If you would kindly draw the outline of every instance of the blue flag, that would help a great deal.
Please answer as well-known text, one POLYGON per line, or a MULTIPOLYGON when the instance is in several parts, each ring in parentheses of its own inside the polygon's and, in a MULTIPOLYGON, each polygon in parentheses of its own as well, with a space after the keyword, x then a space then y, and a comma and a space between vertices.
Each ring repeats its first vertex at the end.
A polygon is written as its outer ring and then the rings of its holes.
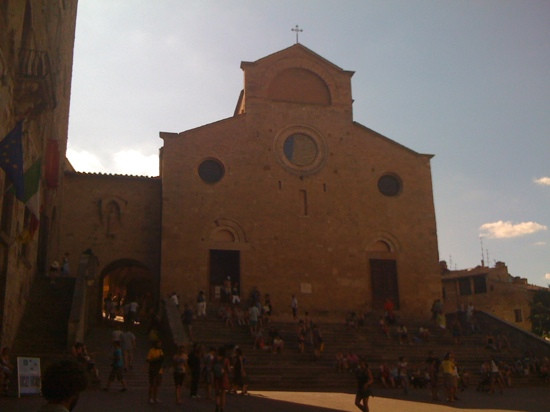
POLYGON ((23 160, 22 139, 22 120, 16 124, 13 130, 8 133, 0 143, 0 166, 5 172, 8 177, 12 182, 15 189, 15 194, 17 198, 23 201, 25 197, 24 182, 23 160))

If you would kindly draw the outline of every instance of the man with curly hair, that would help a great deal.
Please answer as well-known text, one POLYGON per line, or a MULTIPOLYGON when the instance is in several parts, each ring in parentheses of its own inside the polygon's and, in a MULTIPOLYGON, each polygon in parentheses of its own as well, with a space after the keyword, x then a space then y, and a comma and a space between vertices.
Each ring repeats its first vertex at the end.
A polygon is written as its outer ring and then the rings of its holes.
POLYGON ((68 412, 73 410, 77 403, 80 393, 86 389, 87 385, 86 371, 75 361, 71 360, 63 360, 50 365, 46 370, 42 378, 42 395, 48 402, 38 411, 43 412, 68 412))

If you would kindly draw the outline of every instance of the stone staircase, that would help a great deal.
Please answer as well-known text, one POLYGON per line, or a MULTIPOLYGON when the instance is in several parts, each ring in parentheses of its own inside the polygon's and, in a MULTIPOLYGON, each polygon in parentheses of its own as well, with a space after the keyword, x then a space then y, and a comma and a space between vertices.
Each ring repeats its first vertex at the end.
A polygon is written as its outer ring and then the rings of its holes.
MULTIPOLYGON (((336 371, 335 364, 336 353, 352 351, 366 358, 376 376, 381 362, 385 362, 392 366, 400 355, 408 360, 410 369, 423 368, 429 351, 433 351, 434 355, 442 358, 446 352, 453 351, 462 372, 467 371, 471 377, 470 384, 475 386, 480 378, 478 372, 482 362, 489 359, 493 353, 485 348, 484 337, 480 335, 463 336, 459 345, 455 345, 449 332, 442 334, 434 326, 412 320, 403 320, 411 335, 421 326, 428 327, 432 335, 428 341, 406 345, 400 345, 395 331, 389 339, 379 331, 377 321, 379 317, 372 315, 366 318, 365 325, 356 329, 348 327, 344 323, 318 322, 325 342, 325 349, 319 361, 314 359, 312 349, 307 347, 305 353, 299 354, 296 336, 296 323, 288 320, 274 318, 272 323, 286 342, 283 354, 274 354, 253 348, 253 340, 247 327, 227 327, 221 320, 211 317, 206 320, 198 320, 193 324, 195 341, 204 344, 206 348, 227 345, 238 345, 246 356, 251 388, 258 390, 265 389, 274 390, 339 391, 354 390, 355 380, 352 374, 336 371)), ((495 354, 497 359, 512 363, 514 359, 522 356, 522 348, 513 348, 504 352, 495 354)), ((514 377, 514 385, 531 385, 540 382, 534 377, 514 377)))
POLYGON ((72 303, 75 282, 75 278, 58 278, 54 284, 50 284, 48 279, 37 279, 31 289, 29 301, 26 307, 13 347, 12 352, 18 356, 48 357, 57 357, 67 353, 67 326, 72 303))
MULTIPOLYGON (((101 387, 105 387, 111 369, 110 366, 112 359, 113 348, 112 343, 112 331, 116 328, 126 329, 121 323, 104 320, 96 325, 89 332, 85 340, 89 353, 96 363, 99 371, 101 383, 101 387)), ((149 347, 149 342, 145 325, 136 326, 131 329, 136 337, 136 348, 134 356, 133 368, 124 373, 124 378, 128 387, 133 390, 141 390, 146 397, 148 385, 148 366, 145 360, 149 347)), ((114 392, 118 391, 121 387, 120 383, 116 381, 111 384, 110 390, 114 392)))

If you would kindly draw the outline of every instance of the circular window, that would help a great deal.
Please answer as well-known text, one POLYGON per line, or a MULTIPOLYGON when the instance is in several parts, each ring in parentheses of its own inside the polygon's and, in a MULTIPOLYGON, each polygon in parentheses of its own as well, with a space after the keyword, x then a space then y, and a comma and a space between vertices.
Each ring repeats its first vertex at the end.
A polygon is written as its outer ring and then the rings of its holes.
POLYGON ((218 161, 213 159, 204 160, 199 166, 198 171, 200 177, 204 182, 209 183, 215 183, 219 181, 223 178, 224 174, 224 168, 222 164, 218 161))
POLYGON ((293 164, 300 167, 309 166, 314 163, 318 155, 318 148, 315 140, 306 134, 297 133, 291 135, 285 139, 283 146, 283 151, 286 158, 293 164))
POLYGON ((280 130, 275 137, 274 142, 274 151, 281 164, 287 171, 300 176, 305 176, 313 174, 319 171, 325 163, 327 150, 324 140, 320 132, 310 127, 301 125, 295 125, 280 130))
POLYGON ((378 188, 381 193, 387 196, 396 196, 401 192, 402 186, 401 182, 399 178, 393 175, 384 175, 379 179, 378 184, 378 188))

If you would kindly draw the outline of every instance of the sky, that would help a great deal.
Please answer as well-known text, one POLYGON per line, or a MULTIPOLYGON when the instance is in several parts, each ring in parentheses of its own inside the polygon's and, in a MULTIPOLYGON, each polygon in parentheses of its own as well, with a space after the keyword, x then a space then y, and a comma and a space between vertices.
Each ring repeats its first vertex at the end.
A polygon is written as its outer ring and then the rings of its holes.
POLYGON ((355 71, 352 82, 354 120, 419 153, 434 154, 431 163, 440 260, 446 260, 451 269, 464 269, 504 261, 512 275, 528 278, 529 283, 546 286, 550 283, 550 2, 543 0, 289 0, 79 0, 75 44, 67 156, 77 171, 158 176, 159 131, 180 132, 232 116, 243 84, 240 61, 254 61, 290 46, 297 40, 291 29, 300 25, 299 42, 344 70, 355 71))

